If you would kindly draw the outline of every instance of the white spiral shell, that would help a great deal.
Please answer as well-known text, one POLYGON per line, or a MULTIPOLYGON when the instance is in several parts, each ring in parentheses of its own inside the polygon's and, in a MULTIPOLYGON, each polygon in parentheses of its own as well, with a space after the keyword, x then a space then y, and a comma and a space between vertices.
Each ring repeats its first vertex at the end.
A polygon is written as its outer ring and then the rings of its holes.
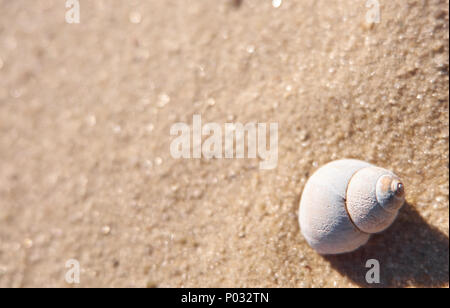
POLYGON ((321 167, 310 177, 305 185, 300 201, 299 220, 301 232, 311 247, 321 254, 338 254, 353 251, 366 243, 372 233, 378 233, 389 227, 395 219, 404 202, 404 187, 401 181, 394 173, 359 160, 351 159, 344 159, 331 162, 321 167))

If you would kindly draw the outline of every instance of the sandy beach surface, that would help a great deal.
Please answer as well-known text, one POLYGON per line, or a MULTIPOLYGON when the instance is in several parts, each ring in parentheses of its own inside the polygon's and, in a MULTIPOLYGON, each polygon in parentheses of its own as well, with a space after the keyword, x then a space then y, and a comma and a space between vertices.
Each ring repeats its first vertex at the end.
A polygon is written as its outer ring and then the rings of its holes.
POLYGON ((374 287, 365 281, 367 259, 379 259, 383 287, 449 287, 449 79, 448 75, 449 37, 448 0, 380 1, 380 22, 367 22, 366 1, 292 0, 246 0, 80 1, 80 24, 67 24, 65 1, 0 0, 0 287, 374 287), (323 257, 310 248, 300 233, 297 216, 300 195, 308 177, 321 165, 338 158, 358 158, 395 171, 405 182, 407 203, 389 230, 373 236, 366 246, 350 254, 323 257), (170 152, 170 127, 177 122, 192 123, 194 114, 201 115, 203 122, 278 123, 278 164, 273 170, 259 170, 259 159, 174 159, 170 152), (67 261, 73 259, 81 265, 80 284, 66 282, 67 261))

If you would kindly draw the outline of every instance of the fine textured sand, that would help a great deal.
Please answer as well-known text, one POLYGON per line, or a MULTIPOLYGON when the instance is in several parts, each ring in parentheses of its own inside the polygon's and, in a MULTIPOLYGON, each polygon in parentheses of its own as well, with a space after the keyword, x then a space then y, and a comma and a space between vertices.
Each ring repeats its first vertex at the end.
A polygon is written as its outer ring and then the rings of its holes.
POLYGON ((366 259, 379 259, 381 267, 381 286, 441 287, 449 285, 449 190, 448 1, 430 0, 381 1, 381 23, 372 25, 365 23, 366 1, 284 0, 277 9, 267 0, 81 1, 81 24, 66 24, 64 1, 0 0, 0 287, 71 287, 64 280, 66 260, 77 259, 81 265, 80 287, 365 287, 366 259), (372 238, 367 246, 353 253, 331 257, 322 257, 309 248, 299 231, 297 213, 300 194, 309 175, 325 162, 344 157, 358 158, 393 170, 404 179, 408 201, 391 229, 372 238), (172 159, 169 149, 171 124, 181 121, 191 123, 193 114, 201 114, 203 122, 279 122, 279 145, 278 168, 259 171, 257 159, 172 159))

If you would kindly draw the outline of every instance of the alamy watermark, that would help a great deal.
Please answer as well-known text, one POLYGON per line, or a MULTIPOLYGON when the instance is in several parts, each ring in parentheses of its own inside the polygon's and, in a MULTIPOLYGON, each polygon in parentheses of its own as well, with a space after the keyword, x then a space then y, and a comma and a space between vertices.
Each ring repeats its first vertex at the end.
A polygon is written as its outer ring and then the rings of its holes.
POLYGON ((379 23, 381 19, 380 4, 378 0, 367 0, 365 5, 368 10, 366 13, 366 21, 368 24, 379 23))
POLYGON ((366 261, 365 267, 369 269, 366 274, 365 278, 367 283, 369 284, 380 283, 380 264, 378 260, 374 259, 370 259, 366 261))
POLYGON ((177 136, 170 144, 170 152, 173 158, 197 159, 204 158, 209 159, 213 158, 220 159, 245 158, 245 152, 247 152, 247 158, 260 158, 259 169, 272 169, 276 167, 278 162, 278 123, 249 123, 245 124, 239 123, 225 123, 223 130, 221 125, 213 122, 202 124, 201 115, 196 115, 193 115, 192 127, 185 123, 180 122, 172 125, 170 129, 170 135, 177 136), (247 151, 245 151, 245 138, 247 141, 247 151), (206 140, 202 141, 203 136, 207 136, 206 140))
POLYGON ((66 261, 65 266, 67 270, 65 274, 65 281, 69 284, 79 284, 80 282, 80 264, 78 260, 74 259, 70 259, 66 261))
POLYGON ((70 24, 79 24, 80 22, 80 5, 79 0, 66 0, 66 1, 65 5, 67 10, 65 16, 65 21, 70 24))

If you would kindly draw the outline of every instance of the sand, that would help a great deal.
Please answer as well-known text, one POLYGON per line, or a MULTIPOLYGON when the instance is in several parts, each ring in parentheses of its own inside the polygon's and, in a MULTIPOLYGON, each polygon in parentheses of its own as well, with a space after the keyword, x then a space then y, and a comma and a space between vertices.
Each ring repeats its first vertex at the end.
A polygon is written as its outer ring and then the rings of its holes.
POLYGON ((64 1, 0 0, 0 287, 374 287, 365 283, 366 259, 379 259, 381 287, 449 287, 449 83, 448 72, 449 38, 448 1, 381 1, 381 23, 367 24, 365 1, 283 0, 277 8, 268 0, 81 1, 81 23, 66 24, 64 1), (320 256, 308 246, 299 231, 297 212, 300 195, 309 174, 328 161, 347 157, 361 159, 394 171, 404 179, 407 202, 393 226, 354 253, 331 257, 320 256), (203 122, 279 123, 278 166, 272 170, 259 170, 257 159, 173 159, 170 153, 170 126, 177 121, 191 123, 193 114, 201 114, 203 122), (77 259, 81 265, 80 284, 67 284, 65 263, 70 259, 77 259))

